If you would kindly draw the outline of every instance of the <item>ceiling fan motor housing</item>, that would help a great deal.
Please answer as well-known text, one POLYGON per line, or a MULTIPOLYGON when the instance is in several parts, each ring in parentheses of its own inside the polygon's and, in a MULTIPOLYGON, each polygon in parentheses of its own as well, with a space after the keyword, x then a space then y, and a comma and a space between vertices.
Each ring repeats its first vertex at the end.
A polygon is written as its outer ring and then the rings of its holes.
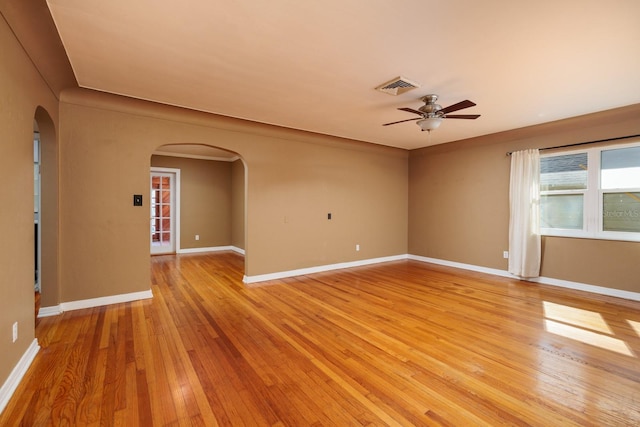
POLYGON ((429 94, 421 98, 421 102, 422 100, 426 104, 417 109, 426 115, 424 117, 433 117, 438 116, 439 111, 442 109, 441 105, 434 103, 438 100, 438 96, 434 94, 429 94))
POLYGON ((436 104, 427 104, 417 109, 426 115, 426 117, 432 117, 440 115, 438 114, 442 108, 440 105, 436 104))

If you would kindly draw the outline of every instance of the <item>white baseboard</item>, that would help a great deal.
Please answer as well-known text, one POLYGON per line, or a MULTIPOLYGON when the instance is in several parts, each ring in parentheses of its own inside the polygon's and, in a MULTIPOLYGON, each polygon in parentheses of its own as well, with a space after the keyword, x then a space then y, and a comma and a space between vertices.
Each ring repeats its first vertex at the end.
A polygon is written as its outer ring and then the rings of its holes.
MULTIPOLYGON (((407 254, 400 255, 327 265, 300 269, 253 276, 244 276, 243 282, 248 284, 277 279, 353 267, 368 265, 397 260, 408 259, 441 265, 499 276, 520 280, 519 278, 509 273, 508 271, 439 259, 407 254)), ((541 277, 534 279, 527 279, 527 281, 564 288, 626 299, 636 301, 640 301, 640 293, 616 289, 546 277, 541 277)))
POLYGON ((243 282, 248 284, 271 280, 297 276, 340 269, 362 266, 392 261, 407 259, 407 254, 391 256, 356 261, 332 264, 293 270, 252 276, 244 276, 243 282))
MULTIPOLYGON (((247 284, 334 270, 368 265, 399 260, 408 259, 452 267, 510 278, 519 279, 507 271, 445 260, 408 254, 368 259, 350 262, 339 263, 299 269, 252 276, 243 276, 243 282, 247 284)), ((40 308, 39 317, 44 317, 57 315, 67 311, 151 298, 153 297, 151 290, 141 292, 63 303, 58 306, 40 308)), ((546 277, 541 277, 534 279, 528 279, 528 281, 538 283, 631 300, 640 302, 640 293, 546 277)), ((226 246, 213 248, 200 248, 188 250, 194 252, 231 250, 244 255, 245 251, 234 246, 226 246)))
MULTIPOLYGON (((539 277, 532 279, 527 279, 527 281, 554 286, 593 293, 608 296, 616 297, 636 301, 640 301, 640 293, 633 292, 611 288, 604 287, 581 283, 546 277, 539 277)), ((412 255, 408 255, 409 259, 463 269, 516 279, 519 279, 505 270, 501 270, 461 263, 438 259, 412 255)))
POLYGON ((2 413, 9 401, 37 354, 40 348, 37 339, 34 339, 28 348, 12 371, 7 379, 0 389, 0 414, 2 413))
POLYGON ((40 318, 54 316, 61 314, 62 312, 60 305, 56 305, 58 306, 42 307, 41 307, 38 313, 38 318, 40 318))
POLYGON ((583 291, 598 294, 615 297, 636 301, 640 301, 640 293, 592 285, 545 277, 540 277, 535 279, 528 279, 528 281, 544 284, 565 288, 583 291))
POLYGON ((231 248, 232 252, 233 251, 240 254, 245 255, 245 250, 241 248, 233 246, 231 248))
POLYGON ((102 297, 61 303, 60 306, 60 313, 67 311, 96 307, 113 304, 129 302, 140 300, 153 298, 152 292, 150 289, 146 291, 102 297))
POLYGON ((207 252, 228 251, 233 251, 244 255, 245 251, 243 249, 233 246, 219 246, 215 247, 211 247, 191 248, 180 249, 176 252, 180 254, 201 253, 207 252))
POLYGON ((407 258, 413 260, 457 268, 501 276, 505 277, 516 278, 506 271, 502 270, 484 267, 468 264, 439 259, 420 256, 408 254, 407 258))

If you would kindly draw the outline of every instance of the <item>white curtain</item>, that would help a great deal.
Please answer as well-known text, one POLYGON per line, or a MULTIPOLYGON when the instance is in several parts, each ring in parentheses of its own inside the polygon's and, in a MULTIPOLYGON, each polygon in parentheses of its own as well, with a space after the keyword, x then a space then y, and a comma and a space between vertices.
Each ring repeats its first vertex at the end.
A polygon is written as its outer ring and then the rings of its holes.
POLYGON ((539 151, 535 149, 530 149, 511 153, 510 191, 509 195, 510 205, 509 244, 509 273, 524 279, 538 277, 540 272, 541 242, 539 228, 539 196, 540 164, 539 151))

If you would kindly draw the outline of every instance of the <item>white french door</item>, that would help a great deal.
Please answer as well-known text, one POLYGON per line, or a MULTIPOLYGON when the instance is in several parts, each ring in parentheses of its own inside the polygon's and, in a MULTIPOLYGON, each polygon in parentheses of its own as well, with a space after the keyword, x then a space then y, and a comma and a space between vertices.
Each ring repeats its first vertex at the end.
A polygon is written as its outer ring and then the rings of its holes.
POLYGON ((177 210, 176 206, 177 182, 178 173, 165 168, 152 168, 150 178, 150 251, 152 255, 158 254, 175 253, 176 249, 177 232, 176 225, 177 210))

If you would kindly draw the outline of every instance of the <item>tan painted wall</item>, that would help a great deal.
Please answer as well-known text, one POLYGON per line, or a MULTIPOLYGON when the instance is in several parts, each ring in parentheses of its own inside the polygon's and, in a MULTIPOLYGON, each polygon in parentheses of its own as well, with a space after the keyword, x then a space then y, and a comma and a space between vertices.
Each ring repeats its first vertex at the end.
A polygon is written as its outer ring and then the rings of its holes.
POLYGON ((247 208, 246 273, 250 276, 315 266, 407 253, 407 190, 408 152, 401 150, 230 119, 84 90, 63 91, 60 108, 61 192, 61 254, 62 300, 71 301, 146 290, 149 286, 148 211, 131 206, 131 194, 147 192, 151 152, 161 145, 180 143, 212 145, 238 153, 247 164, 247 208), (361 252, 355 252, 355 244, 361 244, 361 252), (326 220, 330 211, 334 219, 326 220))
MULTIPOLYGON (((541 148, 628 135, 640 134, 640 104, 615 110, 488 136, 412 151, 410 155, 409 194, 409 252, 412 254, 502 270, 507 270, 507 260, 502 258, 502 252, 508 249, 508 195, 510 159, 505 152, 529 148, 541 148)), ((640 243, 551 237, 544 237, 541 276, 630 291, 640 292, 640 243)))
MULTIPOLYGON (((0 17, 0 50, 2 58, 0 62, 0 180, 3 184, 0 188, 0 234, 2 238, 0 246, 0 342, 0 385, 4 384, 9 374, 34 339, 34 263, 33 178, 33 140, 34 118, 40 105, 39 119, 49 118, 48 124, 57 124, 58 116, 57 100, 20 45, 6 21, 3 13, 0 17), (12 324, 18 321, 19 339, 12 343, 12 324)), ((55 130, 43 123, 48 136, 55 138, 55 130)))
POLYGON ((232 166, 230 162, 153 155, 151 159, 151 166, 165 167, 179 169, 181 182, 180 191, 180 236, 180 249, 202 248, 231 245, 231 233, 232 227, 231 208, 232 186, 232 166), (195 240, 195 234, 199 235, 200 240, 195 240))
POLYGON ((245 248, 245 222, 246 218, 245 213, 245 168, 242 160, 237 160, 232 163, 231 216, 231 245, 244 250, 245 248))

